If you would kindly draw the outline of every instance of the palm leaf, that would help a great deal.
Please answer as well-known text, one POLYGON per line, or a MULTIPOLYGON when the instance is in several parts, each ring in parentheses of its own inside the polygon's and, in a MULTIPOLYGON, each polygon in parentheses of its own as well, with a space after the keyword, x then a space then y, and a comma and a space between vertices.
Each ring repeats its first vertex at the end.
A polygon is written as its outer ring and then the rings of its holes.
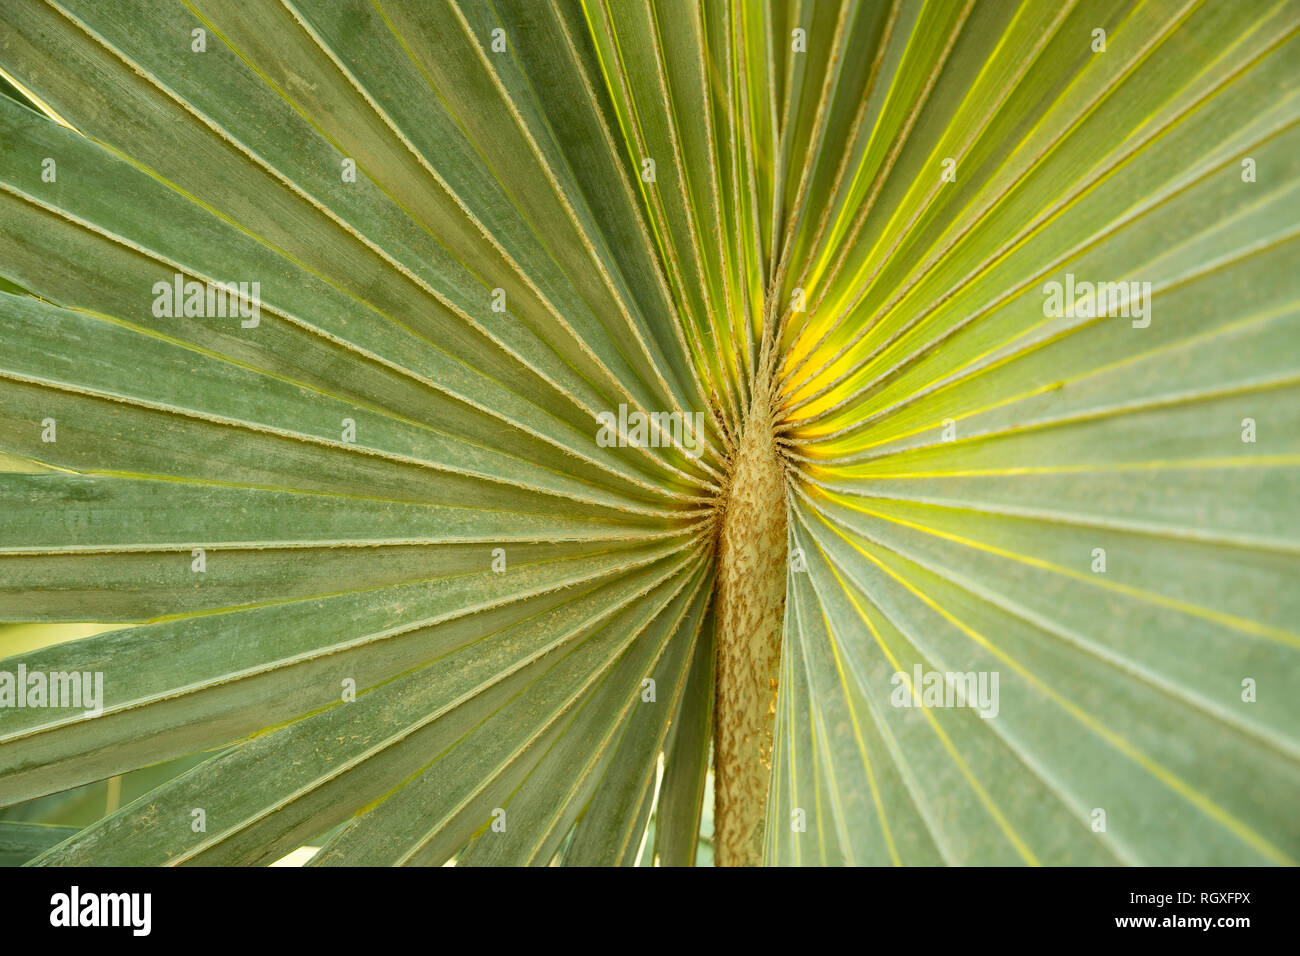
POLYGON ((0 806, 11 806, 206 750, 205 759, 77 831, 0 822, 4 861, 56 864, 264 864, 317 840, 316 864, 602 864, 695 861, 711 751, 735 725, 724 694, 735 578, 718 543, 753 434, 776 443, 789 557, 771 552, 784 598, 762 856, 770 864, 1257 864, 1300 859, 1300 600, 1289 586, 1300 568, 1297 202, 1300 198, 1300 9, 1287 1, 1087 0, 1065 3, 569 0, 551 5, 495 0, 15 0, 0 39, 0 622, 104 622, 107 632, 10 654, 0 671, 104 673, 104 712, 0 707, 0 806), (1150 283, 1145 318, 1046 308, 1047 288, 1078 281, 1150 283), (179 281, 258 283, 258 316, 156 314, 179 281), (997 676, 996 716, 935 701, 907 707, 916 671, 997 676), (598 441, 601 414, 650 415, 647 433, 598 441))

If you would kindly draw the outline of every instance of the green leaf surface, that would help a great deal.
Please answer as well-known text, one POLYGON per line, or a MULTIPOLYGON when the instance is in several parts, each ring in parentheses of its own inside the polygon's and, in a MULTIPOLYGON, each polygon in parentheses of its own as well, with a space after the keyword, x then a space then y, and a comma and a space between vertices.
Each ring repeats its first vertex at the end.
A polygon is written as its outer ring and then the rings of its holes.
POLYGON ((719 534, 755 397, 772 390, 790 547, 764 851, 770 865, 1256 865, 1300 862, 1300 596, 1300 256, 1300 7, 1287 0, 955 0, 690 0, 9 0, 0 50, 0 622, 100 622, 77 639, 0 649, 0 864, 234 865, 270 863, 310 843, 316 865, 688 865, 711 858, 710 815, 719 534), (5 675, 103 675, 102 714, 62 699, 31 707, 5 675), (1091 312, 1078 283, 1136 283, 1108 315, 1091 312), (207 283, 250 283, 244 311, 208 312, 207 283), (36 826, 61 800, 99 818, 78 829, 36 826), (969 676, 974 699, 943 692, 969 676))

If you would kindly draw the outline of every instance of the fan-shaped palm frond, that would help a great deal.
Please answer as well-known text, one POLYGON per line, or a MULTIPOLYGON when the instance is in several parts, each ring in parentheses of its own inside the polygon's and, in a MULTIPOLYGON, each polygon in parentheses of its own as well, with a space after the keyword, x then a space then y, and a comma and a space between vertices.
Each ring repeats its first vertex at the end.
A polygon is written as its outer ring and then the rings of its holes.
POLYGON ((204 750, 210 756, 79 831, 0 822, 0 863, 264 864, 323 837, 317 864, 635 863, 647 845, 661 864, 694 862, 713 740, 719 863, 1291 863, 1300 857, 1300 591, 1300 351, 1300 6, 1288 1, 699 0, 11 0, 0 33, 0 621, 104 623, 102 634, 25 650, 0 664, 0 806, 29 801, 204 750), (71 681, 46 675, 103 675, 102 698, 66 707, 71 681))

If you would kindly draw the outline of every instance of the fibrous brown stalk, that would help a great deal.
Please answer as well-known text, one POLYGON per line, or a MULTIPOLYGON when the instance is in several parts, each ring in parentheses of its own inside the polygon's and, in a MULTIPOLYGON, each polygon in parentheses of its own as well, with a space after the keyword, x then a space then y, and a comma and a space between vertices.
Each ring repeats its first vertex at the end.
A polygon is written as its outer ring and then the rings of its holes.
POLYGON ((736 452, 722 518, 718 546, 715 726, 715 864, 722 866, 761 865, 785 599, 787 540, 784 470, 773 439, 771 399, 766 381, 756 391, 736 452))

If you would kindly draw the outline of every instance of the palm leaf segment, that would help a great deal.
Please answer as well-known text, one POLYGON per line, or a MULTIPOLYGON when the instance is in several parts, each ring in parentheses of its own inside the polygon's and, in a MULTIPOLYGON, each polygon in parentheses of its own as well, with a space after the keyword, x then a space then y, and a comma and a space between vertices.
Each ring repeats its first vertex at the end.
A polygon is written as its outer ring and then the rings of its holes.
POLYGON ((41 855, 49 863, 264 863, 330 830, 318 864, 617 863, 637 860, 654 809, 654 853, 663 864, 694 860, 711 730, 716 516, 757 383, 773 384, 791 546, 764 856, 771 863, 1285 863, 1300 858, 1300 739, 1297 301, 1300 7, 1288 2, 644 2, 19 0, 5 5, 0 67, 15 95, 0 98, 0 342, 0 613, 5 621, 117 621, 107 633, 10 657, 6 670, 104 672, 105 713, 0 709, 0 804, 11 805, 206 748, 212 757, 41 855), (1150 282, 1148 321, 1046 310, 1044 288, 1069 274, 1081 281, 1150 282), (259 282, 259 316, 158 315, 156 286, 180 282, 259 282), (917 673, 997 674, 998 712, 910 703, 917 673), (598 442, 597 415, 662 412, 643 435, 598 442))

